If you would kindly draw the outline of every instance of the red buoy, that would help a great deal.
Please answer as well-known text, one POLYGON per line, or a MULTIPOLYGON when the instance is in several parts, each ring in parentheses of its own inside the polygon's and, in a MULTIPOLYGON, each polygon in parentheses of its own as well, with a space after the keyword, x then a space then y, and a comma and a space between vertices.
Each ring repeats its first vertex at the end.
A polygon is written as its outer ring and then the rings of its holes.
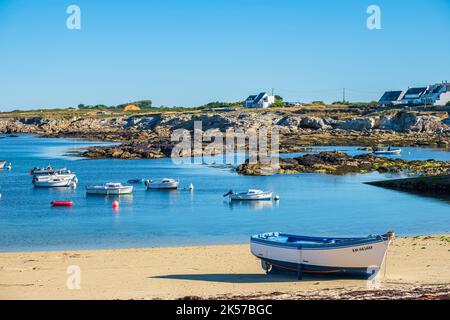
POLYGON ((112 207, 115 209, 117 209, 119 206, 119 201, 115 200, 117 201, 113 201, 112 203, 112 207))
POLYGON ((53 206, 59 206, 57 207, 62 206, 69 207, 73 206, 73 202, 71 201, 52 201, 51 204, 53 206))

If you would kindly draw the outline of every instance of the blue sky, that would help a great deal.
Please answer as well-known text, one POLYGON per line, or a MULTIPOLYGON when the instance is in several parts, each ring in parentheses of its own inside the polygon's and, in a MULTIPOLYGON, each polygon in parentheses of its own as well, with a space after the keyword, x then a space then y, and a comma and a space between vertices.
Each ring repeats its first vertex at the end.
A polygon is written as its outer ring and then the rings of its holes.
POLYGON ((81 103, 114 105, 136 99, 152 99, 155 105, 178 106, 193 106, 213 101, 238 101, 253 93, 274 89, 287 100, 304 101, 318 100, 333 101, 342 99, 342 87, 347 88, 347 98, 352 101, 376 100, 385 89, 404 89, 409 85, 423 85, 450 79, 450 0, 344 0, 340 1, 266 0, 167 0, 163 1, 141 0, 120 1, 116 0, 42 0, 38 1, 16 0, 0 0, 0 110, 4 111, 20 108, 63 107, 75 106, 81 103), (367 7, 372 4, 380 5, 382 30, 370 30, 366 28, 367 7), (72 3, 81 8, 81 30, 70 30, 66 28, 67 8, 72 3))

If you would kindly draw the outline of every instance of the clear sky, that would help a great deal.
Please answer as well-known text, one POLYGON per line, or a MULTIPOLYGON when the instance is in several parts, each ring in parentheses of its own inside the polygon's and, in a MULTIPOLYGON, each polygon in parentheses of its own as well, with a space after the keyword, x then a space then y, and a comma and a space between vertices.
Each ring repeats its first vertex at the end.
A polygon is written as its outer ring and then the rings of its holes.
POLYGON ((152 99, 155 105, 178 106, 193 106, 213 101, 239 101, 256 92, 274 90, 287 100, 300 101, 323 100, 328 102, 342 99, 342 87, 347 88, 347 98, 351 101, 375 101, 386 89, 404 89, 409 85, 424 85, 450 79, 450 0, 324 0, 320 1, 292 0, 122 0, 39 0, 0 0, 0 110, 4 111, 19 108, 62 107, 76 106, 81 103, 113 105, 139 99, 152 99), (66 27, 67 7, 73 3, 81 8, 81 30, 70 30, 66 27), (366 27, 367 7, 376 3, 381 9, 381 30, 370 30, 366 27))

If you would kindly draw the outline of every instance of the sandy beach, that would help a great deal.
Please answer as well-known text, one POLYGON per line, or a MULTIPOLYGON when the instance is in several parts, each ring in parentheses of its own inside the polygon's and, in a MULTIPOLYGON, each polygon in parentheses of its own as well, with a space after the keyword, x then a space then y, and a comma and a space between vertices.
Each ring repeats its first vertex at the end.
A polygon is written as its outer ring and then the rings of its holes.
POLYGON ((380 272, 380 279, 374 283, 362 280, 308 277, 299 282, 295 277, 283 275, 266 275, 260 267, 259 261, 249 253, 249 244, 187 247, 79 251, 17 253, 0 253, 0 299, 166 299, 193 298, 310 299, 368 299, 381 298, 450 299, 450 237, 439 235, 403 238, 399 236, 389 248, 385 269, 380 272), (67 282, 70 276, 67 272, 79 267, 80 273, 79 289, 68 289, 67 282))

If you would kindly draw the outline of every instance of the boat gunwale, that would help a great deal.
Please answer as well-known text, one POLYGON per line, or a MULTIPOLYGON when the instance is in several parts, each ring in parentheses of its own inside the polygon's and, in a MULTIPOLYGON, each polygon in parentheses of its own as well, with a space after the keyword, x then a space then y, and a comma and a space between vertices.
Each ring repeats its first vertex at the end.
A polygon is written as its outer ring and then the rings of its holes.
POLYGON ((284 242, 280 241, 259 238, 260 234, 251 236, 251 243, 256 243, 274 247, 299 250, 303 249, 308 250, 324 250, 338 248, 342 248, 359 246, 373 244, 388 241, 388 234, 370 236, 366 237, 349 238, 343 237, 317 237, 293 235, 289 234, 279 233, 277 237, 295 237, 307 241, 318 241, 314 244, 308 243, 284 242), (340 240, 338 243, 324 242, 323 239, 332 240, 340 240))

